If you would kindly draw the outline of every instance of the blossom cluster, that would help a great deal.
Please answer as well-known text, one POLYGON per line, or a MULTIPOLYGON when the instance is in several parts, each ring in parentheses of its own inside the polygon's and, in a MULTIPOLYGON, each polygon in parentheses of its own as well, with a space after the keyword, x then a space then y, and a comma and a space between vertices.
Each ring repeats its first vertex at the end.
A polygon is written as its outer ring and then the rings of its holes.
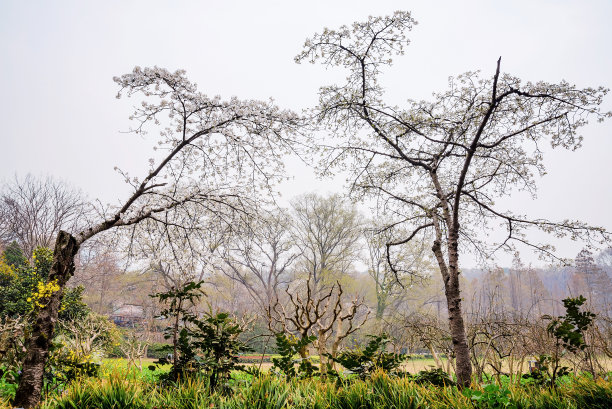
POLYGON ((40 308, 44 308, 50 300, 51 296, 60 289, 57 279, 56 279, 46 283, 40 280, 37 285, 37 290, 33 293, 31 297, 28 297, 27 301, 32 303, 34 307, 40 308))

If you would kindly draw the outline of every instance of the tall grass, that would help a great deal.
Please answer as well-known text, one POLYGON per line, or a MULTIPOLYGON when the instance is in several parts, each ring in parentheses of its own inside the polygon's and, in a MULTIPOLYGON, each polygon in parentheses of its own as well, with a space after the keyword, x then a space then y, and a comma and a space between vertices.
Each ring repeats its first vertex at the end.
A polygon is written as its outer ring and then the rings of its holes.
MULTIPOLYGON (((475 401, 454 387, 438 387, 416 384, 405 378, 392 378, 383 373, 377 373, 369 381, 356 381, 339 384, 317 380, 286 380, 267 375, 237 383, 234 393, 227 395, 212 393, 206 380, 193 380, 165 388, 144 379, 115 372, 102 379, 86 379, 72 385, 61 395, 49 399, 41 408, 46 409, 183 409, 209 408, 240 409, 244 408, 267 409, 395 409, 403 408, 410 409, 426 408, 431 409, 453 408, 462 409, 516 408, 521 409, 577 409, 582 408, 595 409, 612 408, 612 383, 601 380, 595 381, 584 378, 578 378, 561 386, 555 390, 538 388, 531 386, 509 385, 506 392, 511 406, 498 402, 495 396, 490 396, 488 401, 475 401)), ((474 388, 483 391, 481 387, 474 388)))

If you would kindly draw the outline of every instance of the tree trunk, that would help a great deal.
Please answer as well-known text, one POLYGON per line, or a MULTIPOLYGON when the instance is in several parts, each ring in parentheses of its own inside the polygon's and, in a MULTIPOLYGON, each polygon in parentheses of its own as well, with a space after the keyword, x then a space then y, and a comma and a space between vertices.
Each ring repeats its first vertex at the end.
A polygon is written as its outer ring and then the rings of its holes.
POLYGON ((326 362, 327 364, 327 358, 325 357, 326 349, 326 341, 327 341, 325 332, 319 329, 319 335, 317 343, 318 350, 320 362, 319 367, 320 365, 320 372, 323 377, 326 375, 327 371, 326 362))
POLYGON ((462 314, 460 290, 459 284, 458 257, 458 227, 450 231, 447 245, 448 253, 448 267, 445 261, 439 238, 435 240, 432 249, 440 268, 444 283, 451 337, 455 354, 457 383, 460 388, 467 387, 470 385, 471 381, 472 370, 465 326, 462 314))
POLYGON ((23 364, 21 376, 13 405, 17 407, 32 408, 39 404, 42 392, 44 368, 48 358, 50 345, 53 338, 55 325, 57 320, 64 288, 68 280, 73 274, 75 269, 74 258, 79 249, 79 245, 74 237, 68 233, 60 231, 58 235, 54 251, 54 258, 49 277, 49 282, 57 280, 59 291, 54 292, 44 307, 40 308, 36 313, 34 323, 30 335, 25 341, 27 353, 23 364))
POLYGON ((449 263, 449 279, 445 287, 446 296, 446 300, 448 308, 448 318, 453 346, 455 353, 455 360, 457 367, 457 384, 461 387, 469 387, 472 380, 472 365, 470 361, 470 349, 468 348, 467 337, 465 331, 465 325, 463 321, 463 313, 461 309, 461 294, 459 288, 459 276, 452 263, 449 263))
POLYGON ((428 348, 433 358, 436 365, 439 369, 443 369, 444 368, 442 363, 439 358, 435 349, 432 343, 430 342, 429 341, 426 345, 428 348))
POLYGON ((382 319, 387 306, 387 298, 386 294, 378 294, 377 297, 376 318, 377 322, 380 322, 382 319))

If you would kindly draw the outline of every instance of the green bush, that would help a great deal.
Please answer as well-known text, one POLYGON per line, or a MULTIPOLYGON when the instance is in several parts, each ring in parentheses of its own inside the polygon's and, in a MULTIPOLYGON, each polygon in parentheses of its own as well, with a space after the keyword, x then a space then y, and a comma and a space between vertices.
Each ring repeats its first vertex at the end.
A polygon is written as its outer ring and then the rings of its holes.
POLYGON ((418 374, 410 376, 408 373, 408 377, 416 383, 419 384, 428 384, 436 386, 454 386, 455 382, 450 378, 448 374, 441 369, 437 368, 436 369, 424 370, 420 371, 418 374))
POLYGON ((166 349, 168 344, 162 343, 150 343, 147 350, 147 355, 146 353, 147 358, 160 359, 166 357, 167 353, 166 349))
POLYGON ((239 338, 244 329, 227 313, 223 312, 213 313, 212 308, 201 317, 193 313, 188 306, 199 300, 204 293, 201 289, 203 282, 189 282, 179 288, 173 288, 169 291, 150 295, 158 299, 165 307, 159 315, 170 319, 174 324, 168 326, 164 331, 164 338, 172 341, 173 345, 165 345, 160 348, 165 355, 156 360, 156 365, 171 365, 170 371, 162 376, 163 382, 175 382, 185 378, 207 376, 212 389, 229 390, 228 382, 232 370, 243 368, 238 364, 238 354, 251 351, 239 338), (166 355, 172 353, 171 358, 166 355))
POLYGON ((389 373, 393 373, 406 359, 406 355, 386 352, 386 347, 389 341, 388 335, 384 334, 378 336, 368 335, 371 339, 365 349, 359 349, 343 351, 336 357, 328 356, 330 359, 346 368, 350 373, 358 375, 360 379, 365 379, 371 376, 374 371, 379 370, 389 373))
POLYGON ((511 398, 511 391, 507 388, 502 388, 495 384, 489 384, 483 386, 482 390, 476 390, 466 389, 463 391, 464 395, 468 397, 473 401, 476 408, 481 409, 494 409, 498 408, 511 409, 517 409, 517 404, 511 398))
POLYGON ((302 353, 307 349, 309 345, 317 339, 316 336, 309 336, 302 338, 298 338, 292 335, 279 332, 276 336, 276 348, 280 356, 272 359, 273 364, 272 371, 278 374, 283 374, 287 379, 298 378, 304 379, 312 377, 318 374, 319 369, 313 363, 311 357, 301 358, 295 358, 295 356, 302 353))

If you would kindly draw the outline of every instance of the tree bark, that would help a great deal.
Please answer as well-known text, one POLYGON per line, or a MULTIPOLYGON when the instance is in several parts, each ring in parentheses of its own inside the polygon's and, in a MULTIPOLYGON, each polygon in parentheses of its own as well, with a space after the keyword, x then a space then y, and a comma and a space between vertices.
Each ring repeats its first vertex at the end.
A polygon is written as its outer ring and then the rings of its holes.
POLYGON ((459 281, 458 260, 458 230, 453 229, 449 234, 447 249, 448 249, 448 267, 446 263, 439 238, 434 243, 432 249, 440 268, 445 287, 445 293, 447 304, 450 332, 455 354, 457 383, 460 388, 468 387, 471 382, 472 369, 466 332, 462 312, 459 281))
POLYGON ((471 381, 472 369, 469 350, 462 311, 459 280, 458 259, 458 230, 452 229, 449 235, 448 250, 449 263, 448 268, 448 278, 445 282, 445 292, 447 300, 451 337, 455 354, 457 383, 461 388, 470 386, 471 381))
POLYGON ((327 364, 327 359, 325 355, 326 351, 326 344, 327 340, 326 333, 320 329, 318 332, 319 338, 318 336, 317 344, 320 362, 320 372, 323 377, 326 375, 327 371, 326 362, 327 364))
POLYGON ((54 258, 49 277, 50 282, 56 280, 60 289, 52 294, 44 306, 37 311, 30 335, 25 341, 27 353, 23 364, 21 376, 13 405, 17 407, 33 408, 40 403, 42 393, 44 368, 49 355, 49 350, 54 333, 55 325, 57 321, 64 288, 67 281, 73 274, 75 269, 74 258, 79 249, 79 245, 75 237, 61 230, 58 234, 54 252, 54 258))

